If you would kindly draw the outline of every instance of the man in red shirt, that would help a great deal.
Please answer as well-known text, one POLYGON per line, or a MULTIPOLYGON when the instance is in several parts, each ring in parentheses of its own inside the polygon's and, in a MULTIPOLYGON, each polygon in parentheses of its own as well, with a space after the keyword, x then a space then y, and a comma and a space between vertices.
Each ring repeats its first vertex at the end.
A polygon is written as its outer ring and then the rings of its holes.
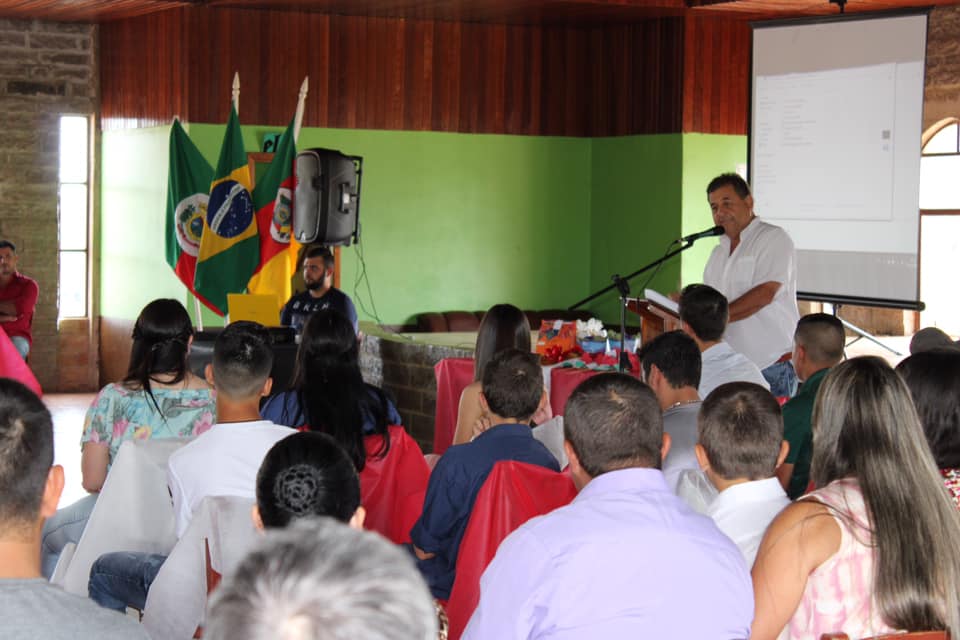
POLYGON ((32 320, 38 296, 38 286, 36 281, 17 272, 18 258, 15 245, 8 240, 0 240, 0 327, 8 336, 23 358, 27 357, 32 345, 32 320))

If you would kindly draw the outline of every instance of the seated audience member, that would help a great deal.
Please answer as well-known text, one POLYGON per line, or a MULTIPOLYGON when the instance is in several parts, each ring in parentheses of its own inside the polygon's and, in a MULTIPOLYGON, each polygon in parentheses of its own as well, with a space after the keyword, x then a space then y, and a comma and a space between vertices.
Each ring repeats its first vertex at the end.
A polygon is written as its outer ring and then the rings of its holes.
POLYGON ((422 513, 410 533, 419 567, 436 599, 448 599, 454 580, 457 555, 477 494, 496 462, 510 460, 528 463, 559 471, 559 465, 543 444, 534 439, 528 422, 540 403, 543 388, 542 371, 536 354, 508 348, 496 354, 484 368, 480 400, 493 425, 468 443, 453 446, 444 453, 431 474, 422 513))
POLYGON ((699 384, 701 371, 701 354, 693 339, 680 330, 662 334, 642 347, 638 355, 645 381, 655 393, 663 414, 663 429, 670 437, 672 443, 669 452, 663 461, 662 470, 672 491, 677 492, 681 472, 688 469, 699 469, 694 449, 697 436, 697 417, 701 404, 697 389, 699 384))
POLYGON ((719 492, 706 512, 726 535, 738 545, 749 567, 753 564, 760 542, 767 527, 776 515, 790 503, 774 472, 786 456, 788 445, 783 439, 783 423, 779 404, 769 391, 759 385, 747 382, 734 382, 720 385, 703 401, 698 422, 697 458, 706 476, 719 492))
POLYGON ((942 348, 917 353, 900 362, 896 369, 906 383, 909 389, 928 443, 946 486, 955 503, 960 507, 960 350, 942 348))
MULTIPOLYGON (((265 331, 260 325, 250 322, 235 322, 226 327, 215 339, 212 363, 207 365, 206 376, 216 391, 217 424, 172 454, 168 460, 167 478, 173 502, 177 538, 182 537, 197 506, 207 496, 233 496, 254 499, 257 473, 266 453, 278 441, 295 432, 290 429, 259 418, 259 400, 269 392, 272 381, 269 375, 273 359, 265 331)), ((103 606, 123 611, 128 607, 143 609, 149 587, 165 559, 164 555, 127 552, 103 554, 92 566, 89 587, 90 596, 103 606)))
POLYGON ((53 466, 54 444, 52 418, 43 403, 23 385, 10 379, 0 379, 0 612, 4 637, 52 640, 63 638, 146 639, 147 635, 137 623, 116 613, 103 610, 85 598, 70 594, 50 584, 40 573, 40 533, 43 519, 54 513, 64 484, 63 467, 53 466))
POLYGON ((335 638, 373 640, 434 640, 437 636, 437 619, 433 602, 422 578, 402 551, 376 534, 357 531, 329 518, 299 521, 288 528, 268 531, 259 546, 245 558, 232 577, 227 577, 212 597, 204 637, 213 640, 264 640, 276 638, 304 640, 321 640, 335 638))
POLYGON ((912 336, 909 347, 910 354, 915 354, 936 349, 960 349, 960 344, 952 340, 945 332, 938 328, 934 327, 927 327, 919 330, 912 336))
POLYGON ((565 408, 565 444, 573 479, 580 492, 570 504, 528 521, 504 540, 482 577, 480 600, 463 636, 467 640, 498 638, 604 639, 611 638, 747 638, 754 609, 748 571, 736 546, 708 518, 694 512, 670 490, 658 466, 670 447, 670 437, 663 432, 661 412, 656 397, 644 384, 629 376, 612 373, 593 376, 575 389, 565 408))
POLYGON ((96 397, 87 412, 81 439, 81 466, 83 487, 92 494, 57 512, 45 525, 43 535, 43 573, 48 577, 52 574, 61 551, 67 543, 79 541, 111 465, 122 443, 129 440, 196 436, 204 432, 216 421, 215 395, 207 382, 191 373, 188 366, 188 356, 193 337, 193 328, 187 311, 180 302, 172 299, 159 299, 151 302, 142 310, 135 324, 128 368, 123 381, 106 385, 96 397))
MULTIPOLYGON (((485 418, 480 399, 483 369, 495 354, 505 349, 512 348, 525 352, 531 352, 531 329, 525 313, 511 304, 496 304, 485 313, 478 330, 474 356, 474 381, 462 390, 459 404, 456 428, 453 441, 454 445, 469 442, 477 433, 490 426, 489 420, 485 418)), ((552 417, 552 409, 545 392, 541 403, 532 419, 537 424, 544 422, 552 417)))
POLYGON ((796 395, 783 406, 784 436, 790 446, 785 462, 777 469, 777 476, 790 498, 795 499, 805 493, 809 484, 811 457, 813 451, 811 420, 815 398, 822 382, 831 367, 840 362, 844 358, 845 333, 841 321, 833 315, 818 313, 805 315, 798 321, 794 339, 795 344, 792 360, 800 385, 796 395))
POLYGON ((947 630, 955 637, 960 630, 960 519, 944 488, 905 383, 882 359, 861 356, 835 366, 825 377, 814 405, 812 477, 818 489, 787 507, 770 525, 761 544, 753 570, 756 609, 751 638, 818 638, 825 632, 842 631, 854 639, 900 631, 947 630))
MULTIPOLYGON (((256 501, 251 514, 254 527, 258 530, 283 528, 298 520, 311 517, 328 516, 358 529, 362 526, 365 511, 360 505, 361 495, 358 475, 349 457, 329 435, 313 432, 294 433, 279 441, 268 451, 258 472, 256 483, 256 501)), ((204 622, 205 599, 197 596, 207 587, 202 561, 198 563, 202 536, 218 535, 209 529, 201 532, 188 530, 150 586, 142 622, 153 638, 187 638, 204 622)), ((226 558, 242 558, 257 540, 234 528, 237 524, 218 521, 214 527, 219 533, 219 567, 223 577, 232 576, 234 563, 226 558), (223 545, 229 535, 229 545, 223 545)), ((100 575, 97 579, 108 583, 111 575, 100 575)))
POLYGON ((362 529, 365 512, 360 503, 360 487, 359 478, 351 460, 332 437, 322 433, 306 432, 290 435, 277 442, 266 455, 256 477, 256 503, 253 514, 253 520, 258 529, 283 528, 298 519, 315 516, 329 516, 356 529, 362 529))
POLYGON ((381 455, 385 455, 390 447, 388 425, 401 425, 401 417, 384 391, 363 381, 359 360, 359 342, 351 324, 345 316, 333 310, 321 310, 310 315, 304 326, 298 350, 291 389, 269 398, 261 410, 263 417, 278 424, 328 433, 347 451, 359 472, 364 468, 366 457, 364 436, 376 434, 383 435, 385 445, 381 455))
POLYGON ((327 310, 338 312, 348 319, 355 332, 359 333, 357 312, 351 298, 333 285, 335 264, 335 257, 329 248, 322 246, 312 246, 306 250, 302 266, 302 273, 306 290, 293 295, 281 309, 280 325, 293 327, 296 332, 300 333, 310 315, 318 311, 327 310))
POLYGON ((217 423, 208 431, 172 454, 168 464, 168 484, 173 499, 177 535, 181 536, 188 525, 191 514, 204 497, 222 495, 255 498, 255 478, 266 454, 276 442, 292 434, 291 429, 260 418, 259 400, 268 394, 273 380, 269 377, 273 360, 266 333, 260 325, 250 322, 234 322, 217 336, 214 346, 212 363, 207 365, 206 374, 217 393, 217 423))
POLYGON ((702 358, 701 377, 698 389, 699 397, 704 398, 717 386, 729 382, 741 381, 755 383, 769 390, 769 385, 758 367, 745 356, 735 351, 722 339, 729 319, 728 302, 724 295, 712 287, 702 284, 690 284, 682 290, 679 300, 679 312, 682 330, 696 342, 702 358))
POLYGON ((26 360, 32 345, 32 321, 39 293, 37 282, 31 278, 23 275, 17 271, 18 256, 15 245, 7 240, 0 240, 0 329, 6 333, 22 358, 26 360))

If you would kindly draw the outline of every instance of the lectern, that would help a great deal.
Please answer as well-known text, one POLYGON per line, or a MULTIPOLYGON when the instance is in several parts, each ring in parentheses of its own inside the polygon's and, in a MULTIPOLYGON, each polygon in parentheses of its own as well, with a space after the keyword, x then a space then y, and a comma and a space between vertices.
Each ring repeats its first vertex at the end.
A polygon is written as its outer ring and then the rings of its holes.
POLYGON ((677 313, 655 301, 645 298, 627 298, 627 309, 641 317, 641 344, 646 344, 657 336, 665 332, 681 329, 681 322, 677 313))

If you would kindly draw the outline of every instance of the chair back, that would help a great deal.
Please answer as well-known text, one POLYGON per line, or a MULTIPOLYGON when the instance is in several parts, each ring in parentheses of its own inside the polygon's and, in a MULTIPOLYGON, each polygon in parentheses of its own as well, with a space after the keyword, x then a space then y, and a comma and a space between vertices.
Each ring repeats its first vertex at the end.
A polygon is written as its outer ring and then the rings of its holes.
POLYGON ((501 461, 495 465, 478 493, 458 554, 455 580, 446 609, 450 623, 450 640, 456 640, 460 638, 479 600, 480 578, 504 538, 531 518, 547 513, 570 502, 577 492, 570 476, 535 465, 513 461, 501 461))
POLYGON ((257 533, 250 518, 254 500, 230 496, 216 496, 202 499, 183 536, 176 544, 163 564, 149 590, 142 621, 152 640, 185 640, 192 637, 205 618, 207 595, 215 587, 208 580, 214 576, 229 576, 256 541, 257 533))
POLYGON ((414 440, 408 435, 402 426, 393 425, 389 427, 390 447, 386 457, 376 457, 383 444, 383 436, 373 435, 365 437, 366 463, 360 475, 361 503, 366 510, 365 529, 376 531, 398 545, 410 541, 410 531, 421 514, 430 472, 421 450, 414 440))
POLYGON ((168 554, 176 542, 174 513, 167 485, 166 469, 169 456, 192 438, 162 438, 164 439, 132 440, 123 443, 107 476, 83 533, 71 557, 62 558, 60 562, 69 561, 65 568, 58 567, 55 575, 61 578, 60 584, 66 591, 87 597, 90 570, 94 562, 103 554, 116 551, 132 551, 168 554))
POLYGON ((433 453, 441 455, 452 445, 457 422, 460 398, 463 391, 473 380, 474 374, 474 360, 470 358, 445 358, 434 364, 434 369, 437 387, 436 407, 435 412, 433 453))

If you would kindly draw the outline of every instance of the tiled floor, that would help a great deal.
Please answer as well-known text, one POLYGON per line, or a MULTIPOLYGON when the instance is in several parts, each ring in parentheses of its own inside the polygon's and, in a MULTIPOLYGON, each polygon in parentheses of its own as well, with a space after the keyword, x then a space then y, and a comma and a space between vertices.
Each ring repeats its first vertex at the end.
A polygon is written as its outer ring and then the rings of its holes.
POLYGON ((80 441, 85 413, 96 395, 88 392, 88 394, 44 394, 44 401, 50 410, 54 421, 55 463, 64 466, 66 482, 59 506, 66 506, 87 494, 81 486, 80 441))

